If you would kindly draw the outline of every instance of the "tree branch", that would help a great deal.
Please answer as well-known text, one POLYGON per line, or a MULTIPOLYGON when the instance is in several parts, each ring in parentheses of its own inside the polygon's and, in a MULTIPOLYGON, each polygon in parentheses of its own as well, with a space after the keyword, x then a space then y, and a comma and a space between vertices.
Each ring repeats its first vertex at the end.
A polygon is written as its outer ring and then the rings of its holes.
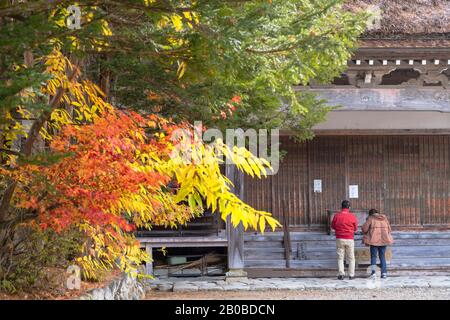
POLYGON ((7 149, 1 148, 0 147, 0 152, 4 153, 18 156, 23 155, 19 152, 7 149))

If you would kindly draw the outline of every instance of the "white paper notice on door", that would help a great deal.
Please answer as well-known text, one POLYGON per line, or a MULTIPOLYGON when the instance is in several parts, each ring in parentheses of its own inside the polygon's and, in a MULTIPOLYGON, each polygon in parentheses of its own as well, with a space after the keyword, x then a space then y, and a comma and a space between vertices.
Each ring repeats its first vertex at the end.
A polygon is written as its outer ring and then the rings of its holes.
POLYGON ((349 185, 349 198, 358 198, 358 185, 349 185))
POLYGON ((321 193, 322 191, 322 180, 318 179, 315 179, 314 182, 314 192, 317 193, 321 193))

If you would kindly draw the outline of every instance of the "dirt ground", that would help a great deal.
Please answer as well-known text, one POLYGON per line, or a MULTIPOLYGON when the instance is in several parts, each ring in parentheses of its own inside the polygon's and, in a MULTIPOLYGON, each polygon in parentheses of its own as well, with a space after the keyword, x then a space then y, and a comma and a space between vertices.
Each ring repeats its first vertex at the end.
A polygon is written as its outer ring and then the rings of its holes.
MULTIPOLYGON (((31 288, 26 292, 9 293, 0 291, 0 300, 68 300, 77 299, 83 295, 87 293, 87 291, 104 286, 114 279, 119 277, 121 273, 119 270, 113 270, 110 274, 106 275, 101 281, 97 282, 93 282, 81 281, 80 290, 69 290, 65 288, 65 283, 61 283, 59 287, 45 288, 43 287, 31 288)), ((60 270, 61 274, 65 274, 65 270, 60 270)))
POLYGON ((147 293, 146 300, 247 300, 324 300, 391 300, 450 300, 450 289, 423 288, 413 289, 396 289, 370 289, 358 290, 350 289, 328 290, 280 291, 253 291, 255 292, 231 291, 212 291, 190 292, 164 292, 152 291, 147 293))

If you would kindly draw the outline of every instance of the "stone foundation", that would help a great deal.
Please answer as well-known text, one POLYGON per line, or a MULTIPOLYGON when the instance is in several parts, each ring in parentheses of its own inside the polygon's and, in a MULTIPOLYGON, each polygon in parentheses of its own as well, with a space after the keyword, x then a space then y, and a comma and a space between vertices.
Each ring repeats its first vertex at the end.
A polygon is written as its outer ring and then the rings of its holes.
POLYGON ((108 285, 104 287, 95 289, 88 291, 85 295, 80 298, 80 300, 139 300, 144 298, 145 294, 144 286, 137 278, 130 275, 122 275, 121 278, 114 280, 108 285))
POLYGON ((243 279, 233 282, 229 282, 221 278, 194 278, 190 279, 170 278, 150 280, 146 285, 146 291, 179 292, 225 291, 260 291, 283 290, 316 290, 363 289, 412 288, 445 288, 450 290, 450 276, 402 276, 400 277, 389 277, 387 279, 360 277, 353 280, 337 280, 336 277, 330 278, 261 278, 243 279))

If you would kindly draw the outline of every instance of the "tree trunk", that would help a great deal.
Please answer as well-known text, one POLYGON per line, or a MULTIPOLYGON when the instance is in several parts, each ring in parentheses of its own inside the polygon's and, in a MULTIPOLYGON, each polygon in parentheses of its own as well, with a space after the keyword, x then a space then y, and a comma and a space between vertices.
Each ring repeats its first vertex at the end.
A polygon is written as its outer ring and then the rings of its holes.
MULTIPOLYGON (((49 110, 46 110, 35 120, 28 133, 28 136, 25 142, 21 147, 21 154, 26 157, 30 156, 32 153, 34 144, 38 139, 40 131, 44 125, 49 119, 53 110, 55 110, 59 104, 65 92, 65 87, 60 87, 57 91, 55 96, 51 99, 49 110)), ((0 223, 4 221, 7 215, 11 200, 17 185, 17 181, 13 181, 6 189, 0 205, 0 223)), ((75 66, 72 72, 69 76, 68 81, 70 82, 76 77, 78 72, 75 66)))

